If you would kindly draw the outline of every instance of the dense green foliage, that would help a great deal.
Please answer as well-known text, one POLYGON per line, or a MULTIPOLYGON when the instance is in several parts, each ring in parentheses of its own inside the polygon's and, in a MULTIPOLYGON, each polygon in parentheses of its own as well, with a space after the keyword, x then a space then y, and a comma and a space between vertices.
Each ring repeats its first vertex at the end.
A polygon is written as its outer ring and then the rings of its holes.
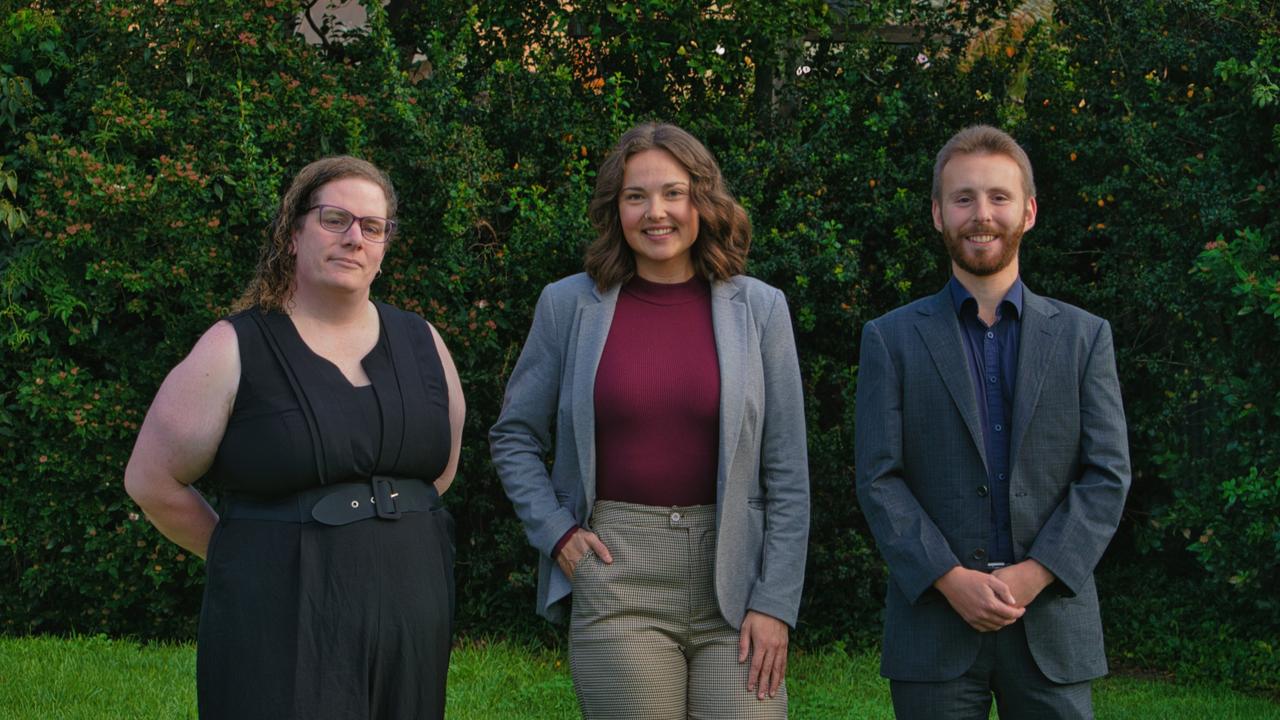
POLYGON ((86 632, 190 638, 197 614, 203 569, 140 519, 119 483, 134 435, 159 381, 243 289, 281 185, 305 163, 325 153, 360 153, 389 170, 402 197, 402 227, 375 294, 425 316, 445 333, 465 382, 470 410, 459 481, 446 499, 459 521, 459 610, 463 632, 555 637, 532 613, 534 560, 489 465, 486 438, 541 285, 579 269, 594 169, 621 131, 642 118, 672 119, 711 146, 755 224, 750 272, 785 290, 794 315, 807 393, 814 521, 800 643, 868 642, 876 637, 885 573, 852 496, 852 422, 858 334, 863 321, 940 287, 948 271, 928 212, 932 156, 954 130, 977 121, 1000 123, 1025 143, 1036 169, 1041 215, 1024 245, 1024 277, 1034 289, 1080 305, 1113 321, 1130 425, 1136 479, 1121 531, 1101 569, 1112 658, 1274 690, 1279 686, 1280 375, 1268 361, 1280 323, 1280 245, 1275 212, 1280 154, 1280 26, 1271 2, 1060 2, 1052 19, 1007 18, 1009 2, 865 2, 626 3, 483 0, 467 7, 437 0, 391 2, 360 32, 330 28, 324 45, 308 45, 295 32, 294 5, 277 1, 0 1, 0 524, 0 632, 86 632))

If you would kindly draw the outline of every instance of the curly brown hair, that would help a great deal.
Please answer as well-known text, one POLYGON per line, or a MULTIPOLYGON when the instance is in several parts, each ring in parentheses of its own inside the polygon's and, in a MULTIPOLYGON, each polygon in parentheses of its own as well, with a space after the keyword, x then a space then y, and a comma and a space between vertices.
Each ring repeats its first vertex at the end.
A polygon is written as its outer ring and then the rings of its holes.
POLYGON ((317 160, 307 165, 296 175, 281 199, 280 204, 270 224, 254 274, 245 290, 233 305, 233 312, 256 306, 263 310, 286 311, 294 289, 296 259, 291 249, 294 232, 299 229, 319 190, 328 183, 350 177, 371 181, 381 189, 386 201, 388 219, 395 219, 398 201, 394 188, 387 174, 366 160, 350 156, 332 156, 317 160))
POLYGON ((695 273, 710 280, 724 280, 744 272, 751 238, 751 226, 746 211, 729 192, 717 162, 703 144, 686 131, 672 124, 650 122, 639 125, 625 132, 598 171, 595 191, 589 206, 589 218, 598 236, 585 251, 585 270, 601 290, 628 281, 635 273, 635 258, 622 232, 618 203, 627 160, 635 154, 652 149, 661 149, 671 154, 689 174, 691 179, 690 198, 699 216, 699 233, 690 251, 695 273))

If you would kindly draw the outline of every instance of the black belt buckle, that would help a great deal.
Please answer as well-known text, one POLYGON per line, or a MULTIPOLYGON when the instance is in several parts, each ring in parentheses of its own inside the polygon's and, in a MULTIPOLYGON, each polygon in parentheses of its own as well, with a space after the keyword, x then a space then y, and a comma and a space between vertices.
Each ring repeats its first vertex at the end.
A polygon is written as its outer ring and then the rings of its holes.
POLYGON ((393 479, 384 477, 374 477, 371 482, 373 493, 372 501, 373 501, 377 517, 390 520, 396 520, 401 517, 401 513, 398 509, 396 499, 399 495, 393 479))

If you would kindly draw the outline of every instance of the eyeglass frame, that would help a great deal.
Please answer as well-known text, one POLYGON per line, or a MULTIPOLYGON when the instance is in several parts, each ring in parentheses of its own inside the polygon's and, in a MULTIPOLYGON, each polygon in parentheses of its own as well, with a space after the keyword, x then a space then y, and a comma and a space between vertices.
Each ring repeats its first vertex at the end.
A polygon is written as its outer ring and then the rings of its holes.
POLYGON ((353 224, 360 223, 360 230, 363 240, 377 244, 384 244, 392 238, 398 228, 398 221, 380 216, 356 216, 348 210, 338 206, 326 204, 316 204, 306 209, 308 215, 312 210, 329 208, 343 212, 351 218, 350 222, 341 230, 335 230, 324 227, 323 222, 318 214, 317 220, 321 228, 329 232, 345 234, 353 224), (371 238, 367 235, 362 220, 381 220, 385 224, 384 233, 382 239, 371 238))

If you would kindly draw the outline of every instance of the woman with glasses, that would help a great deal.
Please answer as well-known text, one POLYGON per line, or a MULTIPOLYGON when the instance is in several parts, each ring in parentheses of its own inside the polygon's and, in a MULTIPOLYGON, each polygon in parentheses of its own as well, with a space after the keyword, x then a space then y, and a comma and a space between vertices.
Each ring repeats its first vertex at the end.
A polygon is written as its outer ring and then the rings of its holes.
POLYGON ((786 300, 779 290, 743 275, 751 231, 745 211, 729 194, 715 160, 699 141, 673 125, 645 124, 626 132, 599 170, 589 213, 598 236, 586 251, 586 271, 547 286, 538 300, 530 333, 510 378, 500 418, 490 431, 492 459, 532 544, 541 552, 538 610, 552 620, 569 615, 572 680, 585 718, 786 718, 785 674, 789 629, 796 621, 806 554, 809 494, 801 381, 786 300))
POLYGON ((126 471, 125 486, 162 534, 207 562, 196 659, 200 718, 443 718, 454 599, 452 521, 438 498, 455 477, 465 407, 457 372, 440 335, 419 316, 370 300, 370 289, 395 233, 396 194, 387 175, 366 161, 332 156, 303 167, 283 196, 254 275, 232 316, 213 325, 165 380, 146 416, 126 471), (200 478, 218 487, 224 499, 217 513, 191 485, 200 478))

